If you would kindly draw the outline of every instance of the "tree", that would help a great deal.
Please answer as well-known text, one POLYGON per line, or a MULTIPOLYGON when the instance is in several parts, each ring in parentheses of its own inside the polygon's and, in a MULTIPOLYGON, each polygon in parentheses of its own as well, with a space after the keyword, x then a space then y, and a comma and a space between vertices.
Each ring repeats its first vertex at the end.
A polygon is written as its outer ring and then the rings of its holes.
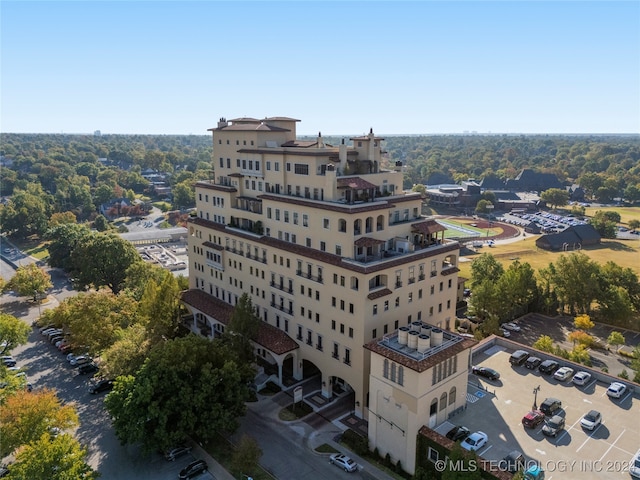
POLYGON ((617 331, 612 331, 609 336, 607 340, 607 343, 611 346, 616 347, 620 345, 624 345, 625 343, 625 338, 623 334, 617 331))
POLYGON ((70 405, 62 405, 53 390, 44 389, 30 392, 23 389, 17 391, 6 399, 4 403, 0 405, 0 436, 3 440, 0 445, 0 453, 2 457, 10 454, 18 447, 36 442, 43 433, 49 435, 52 428, 58 428, 62 431, 78 425, 78 418, 74 407, 70 405))
POLYGON ((557 188, 551 188, 540 193, 540 199, 548 204, 553 208, 567 205, 569 198, 569 192, 565 190, 557 188))
POLYGON ((616 238, 617 232, 617 224, 620 220, 620 215, 614 212, 597 211, 595 215, 588 221, 598 232, 603 238, 616 238))
POLYGON ((174 205, 177 209, 181 209, 195 206, 195 190, 193 185, 191 181, 184 181, 177 184, 172 188, 173 200, 174 205))
POLYGON ((254 438, 244 434, 241 438, 233 454, 231 462, 231 470, 239 474, 253 474, 257 473, 260 458, 262 455, 262 451, 254 438))
POLYGON ((532 346, 537 349, 542 351, 551 353, 555 351, 553 341, 551 337, 547 335, 542 335, 534 342, 532 346))
POLYGON ((26 344, 31 328, 26 323, 12 315, 0 311, 0 355, 2 355, 16 347, 16 346, 26 344))
POLYGON ((471 267, 472 277, 471 288, 475 288, 479 284, 485 281, 493 282, 497 282, 504 272, 503 266, 496 260, 494 256, 488 253, 483 253, 473 261, 471 267))
POLYGON ((591 362, 589 353, 585 344, 577 344, 569 353, 569 359, 572 361, 590 366, 591 362))
POLYGON ((591 347, 594 342, 594 338, 590 335, 584 331, 580 330, 575 331, 571 332, 567 335, 569 341, 570 341, 574 344, 584 345, 586 347, 591 347))
POLYGON ((476 213, 488 213, 493 206, 493 204, 489 201, 484 199, 480 199, 477 203, 475 210, 476 213))
POLYGON ((426 187, 425 185, 420 183, 421 184, 414 184, 412 187, 411 191, 414 192, 419 192, 424 197, 426 194, 426 187))
POLYGON ((574 318, 574 327, 585 332, 593 328, 595 325, 591 320, 589 315, 583 314, 584 315, 579 315, 574 318))
POLYGON ((120 339, 123 331, 132 325, 140 323, 137 304, 135 300, 125 295, 115 295, 106 291, 101 292, 81 293, 76 296, 67 298, 56 307, 43 312, 43 321, 62 326, 69 332, 71 343, 78 345, 83 345, 91 354, 99 354, 120 339))
POLYGON ((37 297, 44 293, 53 286, 50 275, 33 263, 27 265, 18 267, 14 275, 8 283, 8 287, 14 289, 19 295, 33 297, 34 301, 37 301, 37 297))
POLYGON ((12 465, 9 478, 13 480, 29 480, 36 479, 59 480, 96 480, 100 475, 86 462, 87 450, 81 447, 77 440, 67 433, 53 437, 47 433, 43 433, 37 441, 23 447, 17 452, 15 461, 12 465))
POLYGON ((631 230, 636 230, 640 228, 640 220, 636 219, 631 219, 630 221, 629 219, 628 225, 631 230))
POLYGON ((261 322, 255 312, 250 296, 245 292, 239 299, 233 310, 230 320, 222 339, 223 343, 228 344, 232 350, 244 361, 249 363, 253 361, 253 347, 252 340, 256 339, 259 331, 261 322))
POLYGON ((49 240, 48 249, 50 266, 60 268, 71 274, 73 269, 73 264, 71 260, 74 249, 92 234, 90 230, 86 225, 78 224, 59 224, 49 229, 46 233, 45 238, 49 240))
POLYGON ((143 295, 139 304, 139 314, 145 321, 146 327, 152 344, 156 343, 162 339, 173 338, 177 335, 178 328, 180 324, 178 314, 179 314, 180 304, 178 283, 176 279, 170 272, 163 270, 163 277, 160 283, 152 279, 148 281, 143 295))
POLYGON ((212 342, 204 337, 189 335, 157 344, 151 351, 147 360, 135 376, 123 376, 118 378, 111 393, 105 398, 105 406, 112 417, 115 431, 122 444, 141 442, 145 451, 164 450, 189 435, 193 435, 206 442, 221 432, 233 432, 238 426, 237 418, 245 413, 245 402, 249 397, 248 383, 252 380, 254 373, 250 366, 238 364, 220 342, 212 342))
POLYGON ((567 255, 561 255, 554 265, 552 281, 555 293, 562 305, 569 307, 571 313, 589 313, 592 305, 601 294, 600 286, 602 282, 600 269, 599 265, 582 252, 578 252, 567 255))
MULTIPOLYGON (((640 200, 640 186, 631 184, 627 186, 624 191, 623 195, 624 199, 632 204, 640 200)), ((636 228, 638 227, 633 227, 636 228)))
POLYGON ((93 223, 95 229, 99 232, 104 232, 108 230, 109 230, 110 226, 108 221, 104 215, 98 215, 95 219, 93 223))
POLYGON ((25 189, 16 189, 8 204, 3 207, 0 211, 0 225, 3 231, 20 238, 25 238, 30 235, 35 234, 43 234, 46 230, 51 211, 51 206, 53 202, 50 195, 46 194, 39 183, 28 183, 25 189))
POLYGON ((141 324, 134 324, 125 329, 120 330, 115 333, 116 341, 102 352, 101 357, 102 361, 101 366, 101 371, 107 378, 114 378, 124 375, 134 375, 143 365, 148 355, 151 345, 146 328, 141 324))
POLYGON ((118 293, 122 287, 126 278, 126 271, 132 264, 143 261, 131 243, 113 234, 95 233, 76 246, 73 252, 72 260, 77 277, 78 287, 82 288, 91 286, 96 289, 105 286, 109 287, 114 294, 118 293))
POLYGON ((517 260, 510 264, 506 271, 501 275, 497 282, 497 297, 501 304, 500 312, 495 313, 499 313, 501 318, 510 317, 515 317, 523 314, 527 311, 529 306, 537 299, 538 293, 538 289, 535 277, 535 273, 530 264, 526 263, 521 263, 517 260))
POLYGON ((67 211, 65 212, 55 213, 51 215, 48 225, 50 229, 58 225, 65 224, 73 224, 78 222, 76 216, 73 212, 67 211))

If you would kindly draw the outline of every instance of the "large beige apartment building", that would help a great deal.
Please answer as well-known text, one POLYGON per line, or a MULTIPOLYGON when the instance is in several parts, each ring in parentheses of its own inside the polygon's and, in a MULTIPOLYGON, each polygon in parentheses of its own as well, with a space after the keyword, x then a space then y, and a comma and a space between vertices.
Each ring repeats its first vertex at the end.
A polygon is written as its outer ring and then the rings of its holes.
POLYGON ((196 183, 197 216, 188 225, 190 287, 182 299, 193 315, 191 329, 212 338, 223 331, 235 303, 244 292, 249 294, 260 318, 265 322, 255 343, 257 355, 277 368, 279 382, 285 374, 299 380, 310 370, 321 372, 323 397, 331 398, 335 391, 354 393, 354 412, 365 418, 369 418, 371 357, 375 349, 364 347, 375 339, 390 337, 402 327, 420 322, 446 331, 454 328, 458 280, 459 243, 444 239, 444 226, 421 215, 421 195, 402 190, 403 175, 400 162, 383 169, 383 139, 370 133, 344 140, 337 146, 326 144, 320 134, 311 141, 299 141, 296 136, 297 119, 276 117, 259 120, 253 118, 221 119, 212 130, 215 179, 196 183))

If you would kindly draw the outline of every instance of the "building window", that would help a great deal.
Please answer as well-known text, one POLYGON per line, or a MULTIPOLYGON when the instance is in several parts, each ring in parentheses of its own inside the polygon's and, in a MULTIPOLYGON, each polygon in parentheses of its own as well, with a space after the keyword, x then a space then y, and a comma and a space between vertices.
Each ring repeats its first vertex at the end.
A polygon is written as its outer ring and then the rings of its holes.
POLYGON ((345 349, 344 363, 347 365, 351 365, 350 355, 350 351, 349 349, 345 349))
POLYGON ((372 339, 378 338, 377 337, 377 329, 373 329, 372 332, 372 339))
POLYGON ((378 307, 377 304, 374 304, 373 307, 373 315, 377 315, 378 311, 378 307))
POLYGON ((450 390, 449 395, 449 406, 455 404, 456 400, 456 387, 452 387, 450 390))
POLYGON ((333 320, 331 322, 331 329, 335 331, 336 329, 336 322, 337 321, 333 320))
POLYGON ((428 450, 428 459, 433 462, 437 462, 439 458, 439 454, 437 450, 436 450, 431 447, 429 447, 428 450))
MULTIPOLYGON (((309 166, 306 164, 296 164, 298 163, 294 164, 294 172, 295 174, 304 175, 308 175, 309 173, 309 166)), ((288 172, 289 170, 289 166, 290 164, 288 162, 287 167, 288 172)))
POLYGON ((383 378, 389 378, 389 360, 385 358, 383 361, 383 378))
POLYGON ((404 370, 402 366, 399 366, 398 371, 398 380, 397 382, 399 385, 403 385, 404 383, 404 370))
POLYGON ((271 163, 272 162, 268 161, 266 163, 266 170, 269 171, 271 170, 271 163))
POLYGON ((441 395, 440 400, 440 411, 444 410, 446 408, 447 404, 447 393, 445 392, 441 395))
POLYGON ((349 327, 348 334, 350 338, 353 338, 354 332, 353 328, 351 327, 349 327))
POLYGON ((339 347, 338 343, 334 342, 333 345, 333 349, 332 356, 334 359, 338 359, 339 357, 339 347))
POLYGON ((330 222, 328 218, 324 218, 323 221, 323 228, 328 229, 329 229, 330 223, 330 222))
POLYGON ((303 225, 304 227, 308 227, 309 225, 308 220, 308 216, 307 214, 303 214, 303 225))

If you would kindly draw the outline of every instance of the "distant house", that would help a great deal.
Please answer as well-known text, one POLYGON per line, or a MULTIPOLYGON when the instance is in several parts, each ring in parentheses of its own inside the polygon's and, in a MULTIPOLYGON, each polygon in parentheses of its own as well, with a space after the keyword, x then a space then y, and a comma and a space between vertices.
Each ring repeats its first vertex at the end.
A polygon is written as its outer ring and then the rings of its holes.
POLYGON ((542 230, 540 226, 535 221, 534 223, 533 221, 528 224, 524 226, 524 230, 526 233, 535 234, 540 234, 542 230))
POLYGON ((601 236, 591 224, 580 225, 572 226, 559 233, 543 235, 536 240, 536 246, 545 250, 560 251, 565 251, 578 250, 586 246, 596 245, 601 243, 601 236))
POLYGON ((579 185, 575 184, 572 185, 566 188, 569 193, 571 201, 575 201, 580 202, 584 201, 585 197, 585 192, 579 185))
POLYGON ((132 205, 129 199, 122 197, 112 199, 107 202, 100 205, 99 209, 101 214, 108 218, 116 218, 120 216, 120 212, 123 207, 131 207, 132 205))

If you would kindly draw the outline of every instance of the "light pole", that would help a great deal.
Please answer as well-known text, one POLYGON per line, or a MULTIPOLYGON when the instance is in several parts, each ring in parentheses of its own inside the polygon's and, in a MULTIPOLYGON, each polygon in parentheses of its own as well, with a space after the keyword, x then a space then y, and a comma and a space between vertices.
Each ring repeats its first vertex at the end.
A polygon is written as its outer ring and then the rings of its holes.
POLYGON ((534 397, 533 410, 537 410, 537 394, 540 390, 540 385, 539 385, 533 389, 534 397))

